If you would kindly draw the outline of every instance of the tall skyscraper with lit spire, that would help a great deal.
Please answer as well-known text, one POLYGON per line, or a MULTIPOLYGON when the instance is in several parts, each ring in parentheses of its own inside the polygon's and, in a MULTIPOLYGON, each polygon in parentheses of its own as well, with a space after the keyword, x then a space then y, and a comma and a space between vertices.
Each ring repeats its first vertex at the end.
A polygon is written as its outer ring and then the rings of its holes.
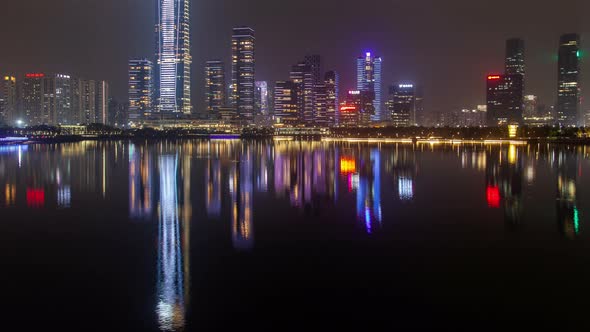
POLYGON ((157 20, 155 29, 156 35, 156 72, 157 88, 156 92, 157 104, 156 111, 164 114, 178 115, 183 113, 188 114, 192 112, 191 97, 191 64, 192 60, 190 38, 190 0, 157 0, 157 20))

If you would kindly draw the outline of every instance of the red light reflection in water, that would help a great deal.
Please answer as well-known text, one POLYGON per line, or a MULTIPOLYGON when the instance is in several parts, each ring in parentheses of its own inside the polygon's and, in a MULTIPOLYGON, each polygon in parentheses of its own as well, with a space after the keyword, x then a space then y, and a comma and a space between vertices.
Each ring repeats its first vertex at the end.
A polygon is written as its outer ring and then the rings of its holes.
POLYGON ((37 208, 43 207, 45 202, 45 193, 43 189, 35 189, 27 188, 26 193, 26 197, 27 205, 28 207, 37 208))
POLYGON ((486 190, 487 202, 489 207, 492 208, 499 208, 500 206, 500 192, 498 187, 496 186, 488 186, 486 190))

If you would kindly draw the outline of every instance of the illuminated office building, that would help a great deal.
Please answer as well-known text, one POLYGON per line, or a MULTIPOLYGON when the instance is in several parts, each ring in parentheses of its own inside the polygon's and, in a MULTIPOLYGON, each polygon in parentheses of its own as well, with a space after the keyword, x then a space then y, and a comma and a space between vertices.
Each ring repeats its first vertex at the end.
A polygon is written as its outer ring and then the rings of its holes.
POLYGON ((391 86, 389 90, 390 98, 388 102, 388 110, 390 114, 392 124, 396 127, 407 127, 417 125, 417 114, 420 103, 418 100, 418 95, 417 90, 414 84, 403 83, 405 84, 398 84, 391 86))
POLYGON ((191 53, 190 30, 190 0, 157 0, 156 37, 156 50, 157 110, 165 115, 190 114, 192 110, 191 99, 191 66, 192 60, 191 53))
POLYGON ((248 27, 237 27, 233 29, 232 44, 232 92, 231 97, 232 105, 237 112, 239 117, 247 123, 252 121, 254 116, 255 104, 254 98, 255 90, 255 33, 253 29, 248 27))
POLYGON ((503 126, 511 124, 518 124, 522 123, 523 115, 523 75, 518 74, 514 75, 487 75, 487 118, 488 126, 503 126))
POLYGON ((280 124, 291 125, 298 125, 301 121, 301 117, 299 111, 298 93, 299 87, 297 83, 290 81, 277 81, 274 90, 274 115, 276 119, 280 124))
POLYGON ((374 110, 371 116, 372 121, 383 121, 382 106, 382 58, 373 56, 371 52, 366 52, 365 56, 357 58, 357 90, 366 92, 373 95, 372 105, 374 110))
POLYGON ((211 60, 206 62, 205 69, 205 83, 206 105, 206 109, 209 115, 217 116, 220 108, 226 105, 225 82, 225 67, 223 62, 219 60, 211 60))
POLYGON ((517 74, 525 76, 525 49, 524 40, 518 38, 515 38, 507 40, 506 45, 505 73, 507 75, 515 75, 517 74))
POLYGON ((526 95, 524 98, 524 110, 523 114, 524 118, 531 118, 537 116, 538 101, 538 97, 534 95, 526 95))
POLYGON ((337 120, 339 108, 339 75, 334 71, 327 71, 324 77, 324 83, 326 91, 326 121, 328 125, 332 126, 337 124, 337 120))
POLYGON ((0 120, 7 124, 14 125, 19 117, 18 111, 17 96, 17 86, 16 77, 12 76, 4 76, 2 80, 1 94, 2 96, 0 107, 0 120))
POLYGON ((268 115, 270 114, 270 104, 269 106, 270 101, 269 96, 270 98, 268 87, 268 83, 265 81, 258 81, 254 83, 256 88, 255 93, 255 114, 268 115))
POLYGON ((313 122, 314 108, 314 75, 312 69, 312 67, 304 62, 300 62, 292 67, 290 74, 290 80, 297 85, 298 103, 298 110, 299 116, 302 122, 308 124, 313 122))
POLYGON ((580 74, 580 36, 577 34, 566 34, 561 36, 558 57, 558 88, 557 111, 557 121, 560 125, 567 126, 578 126, 582 125, 583 118, 581 113, 580 74))
POLYGON ((131 59, 129 62, 128 74, 129 74, 128 88, 129 106, 129 117, 131 121, 136 121, 151 114, 153 110, 153 64, 150 60, 144 59, 131 59))

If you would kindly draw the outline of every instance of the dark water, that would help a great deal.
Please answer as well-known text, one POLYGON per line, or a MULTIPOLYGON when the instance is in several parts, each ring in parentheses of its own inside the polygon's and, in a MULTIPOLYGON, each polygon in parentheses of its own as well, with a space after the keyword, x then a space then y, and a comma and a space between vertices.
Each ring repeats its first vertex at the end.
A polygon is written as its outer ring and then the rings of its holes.
POLYGON ((18 326, 16 330, 135 331, 180 330, 217 331, 231 329, 280 331, 353 328, 361 330, 409 330, 413 329, 500 330, 518 325, 527 328, 540 326, 566 330, 585 330, 588 326, 587 312, 590 308, 590 198, 590 151, 585 147, 513 145, 435 145, 296 142, 172 141, 146 143, 114 142, 0 147, 0 281, 3 306, 0 326, 18 326))

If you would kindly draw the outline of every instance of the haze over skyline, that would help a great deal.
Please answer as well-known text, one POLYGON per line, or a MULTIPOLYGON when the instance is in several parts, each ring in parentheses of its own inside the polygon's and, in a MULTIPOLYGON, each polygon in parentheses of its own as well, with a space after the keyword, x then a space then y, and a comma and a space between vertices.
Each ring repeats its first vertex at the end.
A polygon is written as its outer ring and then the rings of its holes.
MULTIPOLYGON (((590 24, 581 18, 590 6, 581 0, 569 0, 549 3, 527 0, 518 2, 503 0, 482 3, 463 0, 440 1, 422 0, 412 2, 371 0, 363 2, 363 8, 375 9, 370 15, 362 16, 356 6, 332 0, 317 2, 302 0, 290 3, 261 0, 242 2, 227 0, 192 0, 193 103, 197 112, 204 112, 204 80, 203 69, 205 60, 219 58, 226 62, 226 72, 230 74, 231 30, 233 26, 248 25, 256 30, 256 80, 267 80, 272 87, 275 81, 288 79, 290 67, 307 54, 322 54, 324 70, 334 69, 340 73, 342 91, 355 87, 355 58, 368 49, 383 57, 384 92, 389 84, 399 81, 413 82, 424 86, 426 112, 447 111, 485 103, 485 76, 489 73, 502 72, 504 68, 505 39, 512 37, 525 39, 527 72, 526 93, 538 95, 544 104, 555 104, 557 83, 557 64, 556 59, 559 36, 564 33, 576 32, 582 35, 582 95, 587 97, 586 87, 590 85, 587 61, 590 47, 585 37, 590 35, 590 24)), ((154 43, 155 1, 88 0, 83 2, 71 0, 30 0, 9 3, 0 24, 0 35, 5 42, 0 58, 0 73, 21 73, 34 71, 61 72, 108 80, 111 84, 111 95, 121 101, 127 100, 127 62, 130 57, 154 58, 154 43)), ((586 100, 582 109, 587 111, 590 106, 586 100)))

